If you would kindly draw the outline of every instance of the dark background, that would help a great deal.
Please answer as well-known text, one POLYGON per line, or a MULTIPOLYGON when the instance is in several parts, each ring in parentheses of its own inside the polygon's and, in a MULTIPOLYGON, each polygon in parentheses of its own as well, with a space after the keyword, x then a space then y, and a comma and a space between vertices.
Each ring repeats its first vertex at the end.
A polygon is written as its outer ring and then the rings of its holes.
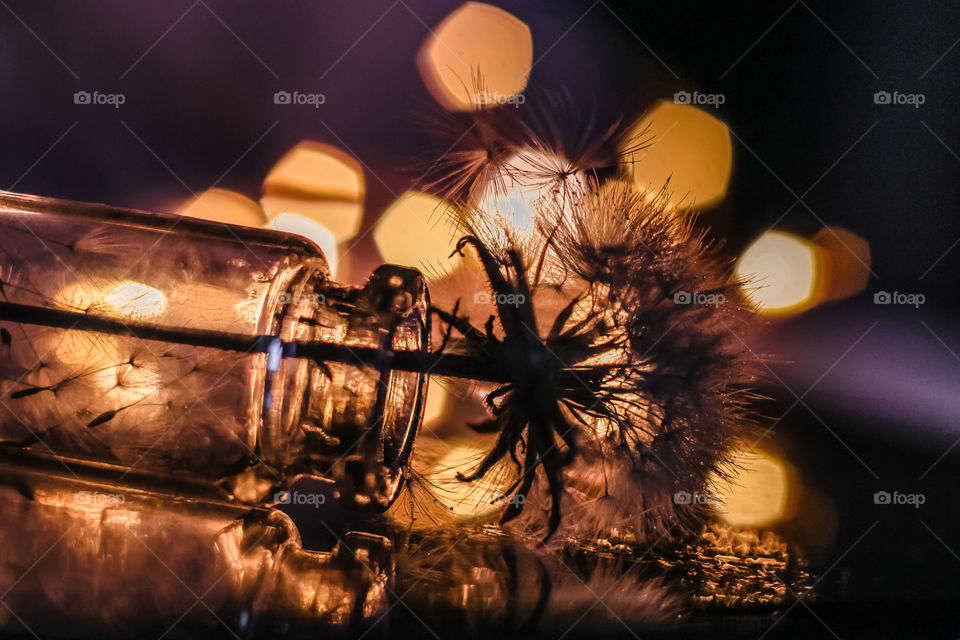
MULTIPOLYGON (((710 215, 733 253, 772 226, 808 236, 826 224, 847 228, 870 241, 873 273, 865 293, 774 324, 759 350, 777 354, 763 409, 777 424, 768 443, 796 468, 807 497, 780 531, 808 549, 814 574, 822 577, 813 610, 797 605, 778 627, 778 633, 859 629, 894 612, 910 621, 907 632, 928 627, 960 632, 951 611, 960 596, 960 519, 956 516, 960 446, 960 333, 957 326, 960 142, 960 5, 929 0, 756 2, 523 1, 493 2, 528 22, 535 41, 530 93, 566 90, 575 102, 611 121, 681 89, 725 94, 726 101, 715 114, 729 126, 734 140, 734 171, 727 200, 710 215), (920 308, 875 306, 874 291, 924 293, 927 302, 920 308), (923 507, 875 505, 872 494, 880 490, 925 494, 923 507), (874 104, 873 93, 882 90, 924 94, 923 106, 874 104)), ((118 0, 0 1, 0 189, 147 209, 160 208, 215 185, 257 197, 262 179, 281 154, 305 137, 344 147, 365 164, 368 193, 364 232, 410 180, 403 168, 424 142, 413 116, 436 108, 418 76, 414 58, 429 29, 461 3, 433 0, 246 1, 216 0, 137 3, 118 0), (281 89, 324 93, 327 102, 318 109, 274 105, 273 93, 281 89), (74 105, 77 90, 124 93, 127 102, 119 108, 74 105)), ((354 250, 373 253, 370 236, 362 236, 354 250)))

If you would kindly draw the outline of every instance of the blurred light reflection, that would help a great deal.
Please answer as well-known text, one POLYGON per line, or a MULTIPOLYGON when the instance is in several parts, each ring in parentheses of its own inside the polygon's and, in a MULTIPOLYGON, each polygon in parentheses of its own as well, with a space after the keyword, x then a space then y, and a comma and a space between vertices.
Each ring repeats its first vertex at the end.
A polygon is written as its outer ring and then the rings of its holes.
POLYGON ((162 292, 143 283, 127 280, 119 283, 110 289, 104 294, 102 303, 110 312, 124 318, 139 321, 155 318, 163 314, 166 308, 166 298, 162 292))
POLYGON ((576 171, 570 162, 558 156, 534 150, 525 150, 515 153, 499 164, 474 196, 477 209, 485 216, 492 217, 522 238, 531 236, 537 228, 538 214, 555 215, 567 214, 570 208, 585 191, 586 183, 583 173, 576 171))
POLYGON ((473 468, 487 454, 487 449, 484 445, 462 444, 448 445, 447 453, 438 460, 431 471, 432 481, 440 491, 443 501, 450 506, 450 514, 463 518, 472 518, 491 514, 503 509, 503 503, 492 503, 504 490, 492 479, 494 473, 469 483, 458 480, 456 474, 464 470, 473 468))

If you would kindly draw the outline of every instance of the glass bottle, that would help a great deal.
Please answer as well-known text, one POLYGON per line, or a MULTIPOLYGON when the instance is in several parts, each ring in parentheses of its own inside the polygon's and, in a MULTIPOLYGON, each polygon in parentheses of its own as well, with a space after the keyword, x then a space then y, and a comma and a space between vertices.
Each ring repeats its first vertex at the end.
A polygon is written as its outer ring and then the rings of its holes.
POLYGON ((303 474, 335 481, 341 497, 354 504, 383 510, 395 499, 420 421, 425 392, 425 374, 386 367, 393 354, 429 352, 428 293, 419 272, 389 265, 378 268, 363 288, 332 283, 325 258, 315 244, 295 235, 180 217, 0 192, 0 443, 166 474, 183 474, 220 484, 232 497, 259 501, 303 474))
POLYGON ((376 624, 386 615, 392 566, 389 543, 383 537, 349 532, 328 552, 304 551, 296 529, 288 517, 276 509, 247 508, 235 502, 160 492, 132 473, 121 483, 109 474, 90 470, 75 478, 53 458, 44 463, 6 454, 0 457, 0 584, 4 607, 0 607, 0 628, 3 632, 62 637, 180 638, 213 637, 334 637, 354 635, 376 624))

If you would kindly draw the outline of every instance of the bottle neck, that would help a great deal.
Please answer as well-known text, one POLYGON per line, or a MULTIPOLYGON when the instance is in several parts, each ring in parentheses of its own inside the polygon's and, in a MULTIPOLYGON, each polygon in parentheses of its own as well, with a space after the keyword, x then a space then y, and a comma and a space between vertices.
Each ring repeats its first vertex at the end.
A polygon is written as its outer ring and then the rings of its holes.
POLYGON ((268 354, 260 453, 265 462, 286 471, 287 476, 306 474, 333 480, 342 499, 349 504, 379 510, 387 508, 398 494, 421 419, 427 381, 425 373, 391 370, 385 363, 394 351, 428 351, 430 342, 429 300, 426 285, 418 271, 387 265, 379 267, 363 287, 342 286, 329 280, 324 270, 303 271, 289 283, 289 291, 280 296, 277 336, 284 342, 320 342, 384 353, 384 365, 360 361, 316 362, 307 358, 287 357, 273 363, 268 354))

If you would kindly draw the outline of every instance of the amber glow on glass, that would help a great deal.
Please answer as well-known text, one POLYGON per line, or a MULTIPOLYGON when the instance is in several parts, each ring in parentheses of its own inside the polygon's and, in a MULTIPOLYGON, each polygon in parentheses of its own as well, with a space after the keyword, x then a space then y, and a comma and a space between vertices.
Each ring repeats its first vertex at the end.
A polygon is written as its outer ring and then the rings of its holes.
MULTIPOLYGON (((124 466, 148 473, 189 473, 206 481, 221 482, 239 499, 260 502, 288 484, 292 474, 313 473, 337 482, 342 500, 387 506, 400 488, 400 460, 407 459, 421 411, 422 375, 392 371, 388 378, 362 362, 332 362, 322 370, 309 358, 286 356, 279 347, 287 339, 312 345, 337 341, 361 348, 419 349, 426 339, 426 290, 417 273, 384 265, 360 288, 336 284, 318 245, 296 235, 155 214, 13 194, 0 194, 0 241, 5 301, 15 309, 3 322, 3 356, 0 363, 0 439, 7 444, 39 439, 44 450, 124 466), (250 471, 266 483, 242 481, 250 471), (259 473, 260 465, 270 463, 273 473, 259 473), (382 388, 388 393, 384 403, 376 402, 382 388), (373 429, 379 436, 358 440, 373 429), (342 462, 349 448, 352 462, 342 462)), ((275 224, 318 241, 333 259, 334 235, 311 219, 279 217, 275 224)))
POLYGON ((423 414, 423 426, 428 428, 437 424, 443 417, 446 411, 448 402, 449 392, 446 388, 434 379, 429 379, 427 396, 423 414))
POLYGON ((120 282, 106 291, 103 297, 103 304, 111 311, 120 316, 131 320, 142 321, 160 316, 166 310, 166 298, 162 292, 157 289, 139 282, 127 280, 120 282))

